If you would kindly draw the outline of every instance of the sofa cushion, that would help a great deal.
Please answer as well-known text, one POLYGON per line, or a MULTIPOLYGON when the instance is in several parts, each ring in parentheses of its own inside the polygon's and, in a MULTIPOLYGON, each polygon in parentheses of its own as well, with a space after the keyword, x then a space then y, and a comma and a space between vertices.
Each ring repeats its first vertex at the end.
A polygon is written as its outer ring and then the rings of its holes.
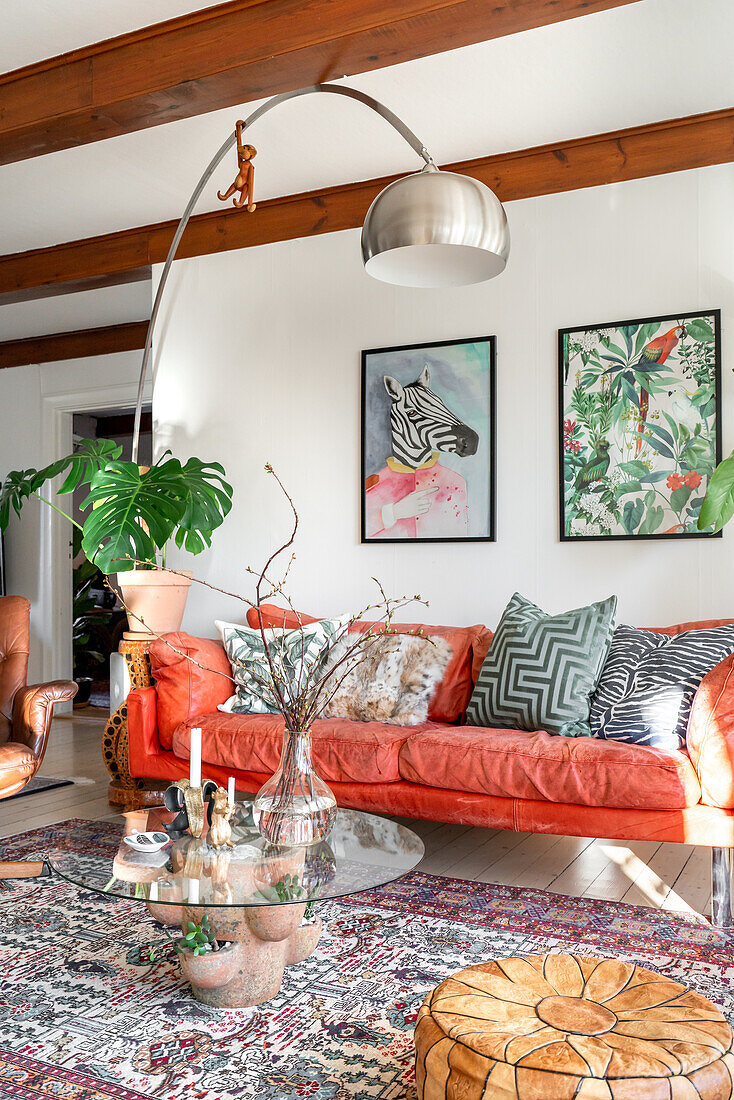
POLYGON ((712 629, 721 626, 728 626, 734 624, 734 619, 716 619, 712 620, 694 621, 663 627, 644 627, 644 629, 650 630, 656 633, 675 635, 683 633, 690 630, 707 629, 712 629))
POLYGON ((589 700, 598 682, 611 643, 617 596, 557 615, 549 615, 516 591, 504 611, 473 690, 466 714, 466 724, 497 728, 515 727, 531 731, 538 728, 566 736, 589 736, 589 700))
POLYGON ((492 642, 494 632, 483 626, 478 635, 474 640, 472 644, 472 661, 471 670, 472 684, 475 685, 478 679, 483 664, 492 642))
POLYGON ((230 663, 220 642, 213 639, 201 639, 183 632, 174 632, 154 641, 149 650, 151 669, 157 691, 158 732, 161 747, 170 751, 173 746, 173 735, 177 725, 188 718, 212 711, 231 696, 233 688, 230 663))
MULTIPOLYGON (((231 665, 236 691, 219 709, 242 714, 280 713, 261 630, 216 619, 215 623, 231 665)), ((288 699, 288 689, 292 692, 301 680, 305 683, 317 680, 324 674, 328 654, 335 638, 341 635, 348 620, 344 616, 340 619, 315 621, 290 631, 265 629, 265 641, 277 675, 280 670, 288 681, 283 687, 284 699, 288 699)))
MULTIPOLYGON (((465 627, 435 626, 418 623, 391 623, 391 629, 399 633, 421 630, 424 634, 445 639, 452 648, 452 655, 443 678, 437 687, 429 704, 428 715, 429 721, 449 723, 457 722, 465 711, 472 691, 472 644, 485 628, 480 625, 465 627)), ((300 619, 304 624, 316 621, 314 617, 281 608, 276 605, 264 603, 260 609, 264 626, 288 629, 297 627, 300 619)), ((351 629, 356 630, 382 629, 384 625, 366 621, 357 621, 351 629)), ((254 628, 258 625, 257 611, 251 608, 247 614, 248 624, 254 628)))
MULTIPOLYGON (((364 722, 336 719, 318 719, 312 725, 313 761, 318 774, 327 782, 355 782, 371 784, 397 781, 401 778, 398 764, 399 752, 409 732, 424 729, 431 725, 406 728, 374 722, 364 722)), ((190 731, 193 725, 202 728, 202 761, 241 771, 272 774, 278 766, 282 747, 284 723, 281 715, 251 715, 216 713, 189 718, 176 729, 173 740, 174 754, 183 760, 190 757, 190 731)))
POLYGON ((734 626, 724 625, 707 629, 700 628, 673 634, 659 633, 622 625, 615 630, 610 651, 597 688, 591 702, 590 722, 593 734, 597 737, 669 749, 685 748, 688 723, 694 697, 703 677, 734 651, 734 626))
POLYGON ((467 726, 418 730, 410 734, 400 752, 400 774, 406 781, 437 787, 498 796, 610 808, 675 809, 697 804, 702 793, 693 767, 686 753, 586 738, 572 739, 549 735, 543 731, 532 732, 467 726))

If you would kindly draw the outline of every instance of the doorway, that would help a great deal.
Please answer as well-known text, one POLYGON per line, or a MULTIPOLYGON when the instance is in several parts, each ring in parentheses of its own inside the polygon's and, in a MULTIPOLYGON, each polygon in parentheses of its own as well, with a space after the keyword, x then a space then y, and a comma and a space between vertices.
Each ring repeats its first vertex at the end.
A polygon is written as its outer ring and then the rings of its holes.
MULTIPOLYGON (((127 624, 126 615, 117 598, 116 591, 106 583, 104 575, 86 558, 81 548, 80 534, 75 528, 72 549, 72 629, 73 677, 79 686, 74 705, 75 711, 86 711, 90 714, 110 711, 110 655, 116 652, 127 624)), ((74 447, 83 439, 109 439, 122 447, 121 460, 131 461, 134 411, 128 408, 103 409, 72 413, 72 431, 74 447)), ((150 465, 152 461, 152 418, 150 406, 144 406, 141 421, 138 461, 142 465, 150 465)), ((87 486, 80 486, 74 491, 72 515, 80 523, 86 515, 80 508, 89 492, 87 486)))

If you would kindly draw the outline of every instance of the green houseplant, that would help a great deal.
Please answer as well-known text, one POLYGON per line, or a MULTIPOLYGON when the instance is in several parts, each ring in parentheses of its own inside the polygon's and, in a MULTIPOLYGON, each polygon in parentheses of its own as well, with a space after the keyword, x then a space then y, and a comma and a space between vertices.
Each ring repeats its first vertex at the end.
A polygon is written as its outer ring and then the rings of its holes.
POLYGON ((167 451, 149 468, 121 460, 122 447, 110 439, 82 439, 73 452, 42 469, 10 471, 0 491, 0 530, 6 530, 12 513, 19 515, 27 502, 34 497, 67 519, 79 533, 85 557, 105 574, 117 573, 128 611, 145 632, 163 633, 179 628, 191 576, 166 570, 166 549, 169 541, 195 555, 211 545, 212 535, 231 509, 232 491, 221 465, 192 458, 182 463, 167 451), (57 501, 72 494, 81 486, 89 491, 79 507, 85 516, 80 523, 57 501), (65 475, 52 500, 40 491, 60 475, 65 475))
POLYGON ((734 514, 734 451, 726 459, 722 460, 716 468, 709 482, 699 515, 698 526, 701 531, 712 526, 715 533, 720 531, 730 520, 734 514))
MULTIPOLYGON (((96 607, 96 601, 89 591, 99 576, 99 570, 88 559, 84 559, 73 569, 72 602, 73 677, 79 688, 75 702, 80 705, 88 703, 95 670, 104 662, 109 625, 112 615, 111 611, 96 607)), ((81 543, 80 532, 74 529, 74 559, 79 552, 81 543)))

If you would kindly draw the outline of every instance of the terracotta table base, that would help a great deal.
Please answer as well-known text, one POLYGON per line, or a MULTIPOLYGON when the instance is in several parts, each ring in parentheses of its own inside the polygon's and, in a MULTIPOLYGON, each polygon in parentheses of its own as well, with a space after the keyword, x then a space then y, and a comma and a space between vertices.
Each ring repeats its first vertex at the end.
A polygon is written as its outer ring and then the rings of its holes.
POLYGON ((194 907, 147 902, 147 907, 153 917, 166 925, 179 926, 184 930, 188 921, 200 922, 205 912, 209 915, 210 926, 218 940, 227 942, 227 948, 197 957, 187 952, 179 954, 182 972, 191 985, 194 996, 200 1001, 214 1008, 241 1008, 254 1006, 270 1000, 279 992, 285 967, 301 962, 313 953, 320 939, 322 924, 320 919, 307 924, 302 923, 306 904, 245 907, 194 907))
POLYGON ((425 1000, 419 1012, 415 1034, 417 1096, 421 1100, 730 1100, 734 1094, 734 1033, 719 1009, 699 994, 661 975, 630 963, 565 954, 499 959, 461 971, 441 983, 425 1000))

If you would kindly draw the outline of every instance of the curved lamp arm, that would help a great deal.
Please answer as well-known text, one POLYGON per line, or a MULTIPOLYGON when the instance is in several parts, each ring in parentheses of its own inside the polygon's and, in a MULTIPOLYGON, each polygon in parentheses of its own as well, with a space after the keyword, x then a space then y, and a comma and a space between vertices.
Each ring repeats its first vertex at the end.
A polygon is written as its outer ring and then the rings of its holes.
MULTIPOLYGON (((236 135, 232 133, 217 151, 197 183, 176 229, 166 258, 156 294, 146 335, 138 389, 132 446, 132 461, 137 463, 144 388, 151 351, 153 333, 166 283, 182 237, 196 204, 214 172, 226 154, 235 145, 236 135)), ((256 109, 244 122, 243 130, 249 127, 261 117, 282 102, 311 93, 332 93, 359 101, 383 117, 424 160, 426 165, 435 168, 433 159, 416 135, 390 110, 374 98, 360 91, 333 84, 318 84, 277 95, 256 109)))

